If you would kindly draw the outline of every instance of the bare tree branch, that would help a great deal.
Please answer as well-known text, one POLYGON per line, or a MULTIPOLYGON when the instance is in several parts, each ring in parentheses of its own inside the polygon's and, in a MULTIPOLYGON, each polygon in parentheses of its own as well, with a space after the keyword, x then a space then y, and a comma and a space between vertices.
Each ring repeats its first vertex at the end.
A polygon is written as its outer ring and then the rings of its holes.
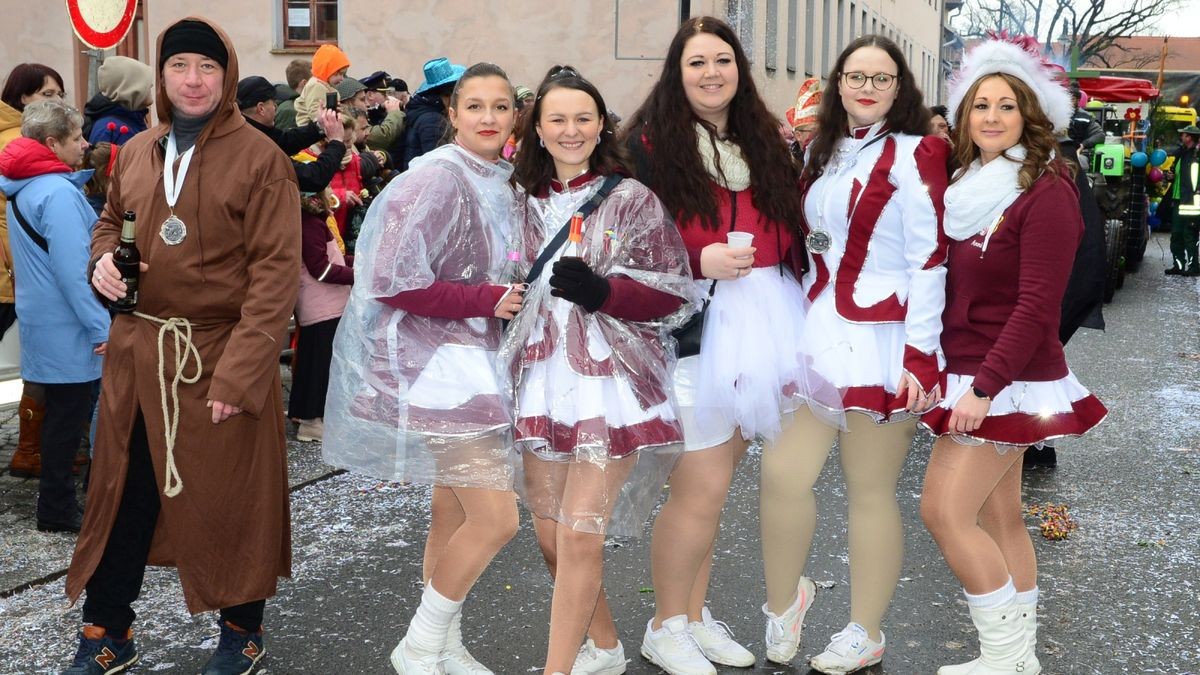
POLYGON ((1120 2, 1105 0, 968 0, 955 27, 964 38, 982 38, 990 31, 1006 31, 1042 36, 1046 50, 1063 63, 1068 61, 1073 47, 1079 48, 1079 66, 1088 65, 1110 67, 1134 65, 1138 67, 1154 62, 1159 55, 1129 49, 1121 43, 1127 38, 1144 33, 1160 18, 1178 9, 1186 0, 1127 0, 1120 2))

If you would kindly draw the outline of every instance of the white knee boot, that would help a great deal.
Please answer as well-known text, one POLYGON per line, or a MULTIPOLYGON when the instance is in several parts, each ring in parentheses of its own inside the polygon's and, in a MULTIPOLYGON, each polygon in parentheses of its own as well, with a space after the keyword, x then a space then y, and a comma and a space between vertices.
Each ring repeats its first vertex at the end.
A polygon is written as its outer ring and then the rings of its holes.
POLYGON ((1035 652, 1036 638, 1036 604, 1021 604, 1014 601, 997 608, 983 609, 971 607, 969 612, 980 636, 981 656, 973 661, 939 668, 938 675, 1036 675, 1042 671, 1035 652))

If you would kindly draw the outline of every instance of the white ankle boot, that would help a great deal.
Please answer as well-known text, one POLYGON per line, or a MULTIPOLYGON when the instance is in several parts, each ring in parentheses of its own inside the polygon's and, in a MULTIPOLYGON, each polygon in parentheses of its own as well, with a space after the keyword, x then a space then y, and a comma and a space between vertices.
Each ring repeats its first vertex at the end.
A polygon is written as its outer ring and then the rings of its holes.
POLYGON ((969 608, 972 619, 979 633, 981 656, 973 661, 939 668, 938 675, 1036 675, 1042 671, 1035 652, 1036 636, 1036 605, 1023 605, 1014 601, 997 608, 984 609, 969 608))

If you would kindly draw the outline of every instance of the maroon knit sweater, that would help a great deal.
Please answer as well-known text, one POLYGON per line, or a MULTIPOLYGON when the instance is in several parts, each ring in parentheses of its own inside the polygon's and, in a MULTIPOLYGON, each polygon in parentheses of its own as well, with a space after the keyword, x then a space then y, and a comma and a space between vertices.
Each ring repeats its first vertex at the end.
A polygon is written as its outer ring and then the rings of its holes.
POLYGON ((1058 334, 1061 303, 1083 228, 1077 190, 1068 176, 1056 176, 1047 171, 1005 211, 1004 218, 984 248, 984 234, 951 243, 941 341, 950 373, 975 376, 974 385, 991 397, 1015 381, 1052 381, 1067 375, 1067 366, 1058 334))

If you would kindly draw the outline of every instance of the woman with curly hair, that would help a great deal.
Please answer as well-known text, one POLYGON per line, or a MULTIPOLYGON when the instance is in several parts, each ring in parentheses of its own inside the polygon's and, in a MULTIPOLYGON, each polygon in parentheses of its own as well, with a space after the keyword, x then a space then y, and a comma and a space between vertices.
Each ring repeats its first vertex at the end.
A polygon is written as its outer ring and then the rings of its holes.
POLYGON ((850 582, 849 622, 810 663, 814 669, 828 673, 850 673, 881 661, 886 645, 881 625, 899 577, 905 542, 895 488, 916 428, 915 416, 938 401, 939 341, 944 294, 946 244, 941 223, 949 144, 935 136, 927 136, 930 117, 915 79, 896 44, 883 36, 867 35, 852 41, 839 56, 827 80, 837 86, 822 99, 817 134, 808 149, 803 175, 804 227, 812 265, 802 282, 811 303, 803 339, 818 376, 841 393, 832 410, 845 415, 845 429, 833 428, 817 419, 831 404, 813 399, 796 416, 794 442, 763 453, 761 523, 767 595, 767 659, 789 664, 798 650, 803 619, 813 601, 816 586, 804 573, 817 522, 813 490, 836 439, 847 487, 850 582))
POLYGON ((715 673, 714 663, 748 668, 756 657, 735 641, 726 626, 713 618, 706 604, 715 537, 732 477, 751 440, 761 435, 773 446, 789 441, 783 436, 788 416, 799 406, 805 362, 800 349, 805 300, 796 278, 802 273, 803 244, 797 235, 801 217, 798 171, 778 131, 778 123, 757 92, 746 55, 731 27, 716 18, 699 16, 683 23, 670 43, 658 83, 626 125, 626 144, 634 158, 638 178, 656 192, 676 220, 691 261, 691 269, 707 305, 699 353, 679 359, 674 382, 684 428, 686 451, 671 476, 669 497, 655 523, 651 550, 656 609, 643 638, 641 654, 669 673, 715 673))
POLYGON ((967 663, 939 668, 939 675, 995 675, 1018 672, 1034 675, 1042 670, 1035 654, 1038 592, 1035 552, 1021 515, 1022 450, 1057 437, 1082 435, 1105 418, 1106 408, 1080 384, 1067 366, 1059 336, 1060 308, 1084 226, 1070 166, 1057 153, 1056 135, 1067 126, 1073 109, 1067 92, 1035 55, 1008 41, 992 40, 970 52, 951 89, 957 169, 946 195, 945 231, 951 240, 942 344, 947 362, 944 401, 921 420, 937 437, 927 468, 920 510, 925 523, 963 587, 971 617, 979 634, 981 657, 967 663))

